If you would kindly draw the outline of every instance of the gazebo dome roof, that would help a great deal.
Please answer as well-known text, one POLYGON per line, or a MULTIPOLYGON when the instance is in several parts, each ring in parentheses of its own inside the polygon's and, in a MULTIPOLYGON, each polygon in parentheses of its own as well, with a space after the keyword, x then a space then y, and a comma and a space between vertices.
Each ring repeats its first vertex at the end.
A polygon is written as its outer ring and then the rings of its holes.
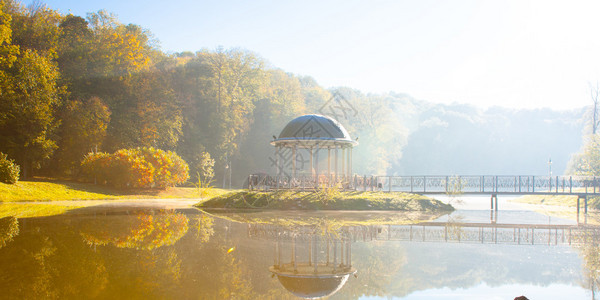
POLYGON ((344 274, 334 275, 309 276, 282 274, 277 274, 278 279, 284 288, 293 294, 298 297, 311 299, 331 296, 342 288, 348 280, 350 274, 352 274, 356 271, 353 268, 352 271, 344 274))
POLYGON ((355 146, 359 142, 352 140, 344 127, 336 120, 330 117, 316 114, 311 114, 298 117, 292 120, 286 125, 277 138, 270 143, 276 146, 286 146, 297 145, 300 147, 310 147, 317 144, 325 146, 330 145, 348 145, 355 146))

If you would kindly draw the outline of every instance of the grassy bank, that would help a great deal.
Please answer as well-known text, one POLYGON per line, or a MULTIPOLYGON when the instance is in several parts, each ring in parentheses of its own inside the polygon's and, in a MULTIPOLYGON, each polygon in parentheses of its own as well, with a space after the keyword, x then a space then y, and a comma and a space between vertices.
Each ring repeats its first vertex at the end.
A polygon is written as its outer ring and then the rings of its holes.
MULTIPOLYGON (((576 207, 577 203, 577 196, 567 195, 526 195, 512 200, 512 201, 521 203, 541 205, 566 206, 567 207, 576 207)), ((596 197, 588 197, 588 209, 600 210, 600 199, 596 197)), ((583 202, 579 205, 583 206, 583 202)))
POLYGON ((303 210, 386 210, 409 211, 450 211, 454 210, 451 206, 434 199, 419 195, 406 193, 362 192, 355 191, 330 193, 321 191, 317 192, 284 191, 268 192, 260 192, 238 191, 215 197, 195 205, 200 208, 260 209, 281 209, 286 210, 290 209, 303 210))
POLYGON ((101 200, 124 199, 172 198, 209 198, 226 193, 231 191, 215 188, 206 190, 202 197, 197 188, 185 187, 181 187, 169 188, 165 190, 143 189, 136 189, 122 190, 98 185, 68 181, 46 180, 36 180, 32 181, 20 181, 15 184, 8 184, 0 183, 0 202, 31 201, 85 200, 101 200))

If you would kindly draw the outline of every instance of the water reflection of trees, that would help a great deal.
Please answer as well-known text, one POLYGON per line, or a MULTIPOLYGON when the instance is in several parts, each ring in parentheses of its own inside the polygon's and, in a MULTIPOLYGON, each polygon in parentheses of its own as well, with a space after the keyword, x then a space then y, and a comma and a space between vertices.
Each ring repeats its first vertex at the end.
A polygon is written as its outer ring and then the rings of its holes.
POLYGON ((214 235, 214 218, 206 214, 201 213, 193 217, 195 226, 196 236, 197 239, 203 242, 208 242, 211 236, 214 235))
POLYGON ((186 215, 172 211, 137 211, 128 215, 122 213, 115 215, 98 213, 94 216, 69 217, 63 216, 27 219, 22 221, 20 235, 16 219, 0 219, 0 230, 5 247, 0 247, 0 298, 14 299, 115 298, 169 298, 182 293, 183 261, 190 251, 175 246, 183 240, 197 248, 206 243, 214 233, 213 227, 213 219, 209 217, 195 216, 190 220, 186 215), (189 226, 193 227, 197 234, 186 235, 189 226))
POLYGON ((21 220, 21 230, 19 235, 8 245, 0 250, 0 289, 4 298, 9 299, 35 299, 84 298, 92 298, 97 297, 108 282, 108 276, 104 262, 98 259, 97 253, 92 252, 81 240, 74 228, 68 224, 54 217, 21 220), (55 230, 58 226, 62 230, 55 230))
POLYGON ((584 277, 583 286, 591 291, 592 295, 592 299, 596 299, 596 295, 600 288, 600 228, 589 228, 586 230, 582 230, 576 239, 576 247, 583 261, 584 277))
POLYGON ((124 217, 108 219, 104 218, 97 218, 84 225, 81 231, 81 235, 87 244, 94 246, 111 244, 119 248, 129 248, 141 250, 151 250, 159 247, 172 245, 180 239, 188 230, 188 219, 183 213, 177 213, 172 210, 161 210, 156 212, 150 213, 143 211, 136 211, 132 212, 133 217, 126 218, 124 217))
POLYGON ((19 234, 19 225, 18 220, 14 217, 6 217, 0 219, 0 248, 4 247, 5 245, 13 240, 13 238, 19 234))
MULTIPOLYGON (((355 299, 365 296, 403 296, 415 291, 444 286, 451 288, 475 286, 482 282, 520 282, 543 284, 548 277, 551 282, 566 282, 580 270, 575 255, 565 257, 565 252, 545 251, 529 246, 522 248, 510 246, 462 244, 459 248, 457 243, 430 243, 403 241, 384 242, 389 233, 388 226, 368 225, 349 225, 334 218, 297 219, 293 222, 282 220, 277 224, 236 222, 195 211, 154 211, 110 211, 73 217, 61 216, 18 220, 19 234, 0 248, 0 285, 1 297, 18 299, 39 298, 118 298, 293 299, 293 295, 283 288, 278 280, 270 277, 269 267, 274 265, 275 243, 281 234, 291 237, 308 233, 318 237, 319 259, 325 259, 326 238, 352 242, 351 258, 357 277, 350 276, 345 285, 330 298, 335 299, 355 299), (94 242, 82 239, 83 233, 95 238, 94 242), (521 255, 532 256, 531 261, 522 261, 521 255), (567 266, 560 260, 570 260, 567 266), (172 231, 169 235, 163 231, 172 231)), ((588 270, 598 270, 600 245, 596 244, 581 247, 588 270)), ((449 226, 449 237, 460 233, 462 242, 466 241, 462 220, 454 219, 449 226)), ((304 239, 302 246, 298 239, 298 252, 308 253, 311 239, 304 239)), ((591 272, 590 277, 597 287, 598 278, 591 272)))

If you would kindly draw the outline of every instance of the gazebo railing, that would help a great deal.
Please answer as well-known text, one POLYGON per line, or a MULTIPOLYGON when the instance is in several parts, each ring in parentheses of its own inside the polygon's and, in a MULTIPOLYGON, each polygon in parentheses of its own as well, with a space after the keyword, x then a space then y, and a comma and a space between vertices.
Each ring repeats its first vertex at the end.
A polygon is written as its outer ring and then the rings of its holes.
POLYGON ((275 176, 260 174, 253 174, 248 176, 248 190, 273 190, 284 189, 307 190, 313 190, 325 188, 336 188, 345 190, 354 189, 355 183, 354 177, 329 175, 322 174, 317 176, 308 175, 290 176, 275 176))

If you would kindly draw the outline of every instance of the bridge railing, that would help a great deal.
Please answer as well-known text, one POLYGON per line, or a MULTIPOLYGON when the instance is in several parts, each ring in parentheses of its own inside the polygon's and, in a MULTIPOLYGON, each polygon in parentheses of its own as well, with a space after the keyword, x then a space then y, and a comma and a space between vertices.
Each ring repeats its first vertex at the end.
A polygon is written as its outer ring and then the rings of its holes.
POLYGON ((597 243, 600 238, 600 230, 595 226, 553 225, 517 224, 485 224, 453 223, 401 225, 393 225, 381 226, 377 233, 376 240, 423 242, 450 242, 492 244, 504 244, 557 245, 562 244, 575 245, 592 243, 597 243))
POLYGON ((600 177, 582 176, 547 176, 505 175, 459 176, 353 176, 339 176, 322 174, 317 176, 301 175, 293 177, 287 176, 272 176, 265 174, 253 174, 248 177, 248 188, 252 190, 287 189, 299 189, 304 190, 317 189, 325 187, 334 187, 346 190, 369 190, 396 191, 413 193, 446 194, 543 194, 584 195, 600 195, 600 177))
POLYGON ((472 193, 539 194, 600 194, 600 177, 582 176, 545 176, 503 175, 499 176, 493 175, 483 175, 481 176, 377 176, 375 182, 375 186, 381 190, 388 191, 395 191, 415 193, 444 193, 449 194, 472 193))

